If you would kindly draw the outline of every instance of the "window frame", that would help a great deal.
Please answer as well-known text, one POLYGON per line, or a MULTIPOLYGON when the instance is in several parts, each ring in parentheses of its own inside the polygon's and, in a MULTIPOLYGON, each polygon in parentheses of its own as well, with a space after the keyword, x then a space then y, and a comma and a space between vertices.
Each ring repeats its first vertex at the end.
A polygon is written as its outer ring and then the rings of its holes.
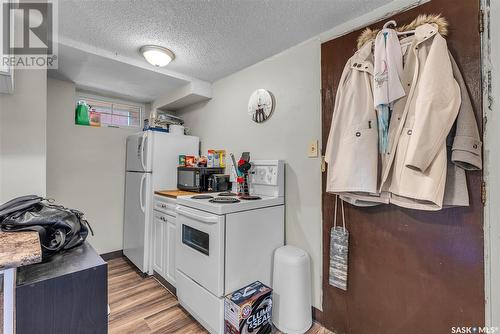
POLYGON ((75 108, 79 100, 83 100, 85 101, 89 99, 92 100, 105 103, 109 103, 113 106, 114 105, 124 105, 133 107, 137 107, 140 109, 139 114, 139 122, 137 126, 129 126, 109 124, 101 125, 100 128, 116 128, 134 130, 142 130, 144 123, 145 112, 146 106, 145 104, 127 100, 109 97, 102 95, 98 95, 94 93, 90 93, 85 91, 78 91, 77 89, 75 96, 75 108))

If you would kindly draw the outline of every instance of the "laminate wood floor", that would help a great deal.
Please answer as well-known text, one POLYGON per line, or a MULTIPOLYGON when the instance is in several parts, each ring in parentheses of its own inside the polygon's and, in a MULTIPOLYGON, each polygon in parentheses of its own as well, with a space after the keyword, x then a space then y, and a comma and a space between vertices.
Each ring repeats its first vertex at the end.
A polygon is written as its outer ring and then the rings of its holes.
POLYGON ((176 298, 152 277, 143 278, 125 259, 121 258, 108 261, 108 301, 111 311, 108 322, 109 334, 144 333, 207 333, 185 310, 180 307, 176 298))
MULTIPOLYGON (((111 312, 109 318, 109 334, 120 334, 135 333, 146 334, 150 333, 189 334, 203 334, 208 332, 180 306, 176 298, 153 277, 144 278, 136 271, 128 261, 123 258, 108 260, 108 295, 111 312)), ((314 323, 308 334, 332 334, 331 332, 314 323)))

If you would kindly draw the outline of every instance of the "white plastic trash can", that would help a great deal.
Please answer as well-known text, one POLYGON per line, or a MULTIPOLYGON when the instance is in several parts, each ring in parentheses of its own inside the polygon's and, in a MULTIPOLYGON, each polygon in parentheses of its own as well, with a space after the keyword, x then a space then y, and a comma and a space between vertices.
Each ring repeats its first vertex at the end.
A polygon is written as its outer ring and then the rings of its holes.
POLYGON ((274 258, 273 287, 273 306, 272 315, 274 324, 282 333, 299 334, 305 333, 311 327, 312 323, 311 284, 310 257, 303 249, 288 245, 279 248, 275 251, 274 258))

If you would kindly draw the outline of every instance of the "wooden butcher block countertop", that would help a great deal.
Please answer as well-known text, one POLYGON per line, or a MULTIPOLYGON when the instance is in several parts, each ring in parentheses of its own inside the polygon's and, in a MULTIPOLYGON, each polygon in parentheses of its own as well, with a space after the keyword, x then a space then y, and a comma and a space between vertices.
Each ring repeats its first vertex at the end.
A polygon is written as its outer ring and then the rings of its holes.
POLYGON ((155 191, 155 194, 167 197, 173 198, 177 198, 178 196, 195 195, 199 194, 199 193, 181 190, 176 189, 174 190, 165 190, 155 191))
POLYGON ((38 233, 29 231, 25 232, 0 232, 0 270, 8 268, 20 267, 31 264, 42 262, 42 255, 41 246, 38 233))

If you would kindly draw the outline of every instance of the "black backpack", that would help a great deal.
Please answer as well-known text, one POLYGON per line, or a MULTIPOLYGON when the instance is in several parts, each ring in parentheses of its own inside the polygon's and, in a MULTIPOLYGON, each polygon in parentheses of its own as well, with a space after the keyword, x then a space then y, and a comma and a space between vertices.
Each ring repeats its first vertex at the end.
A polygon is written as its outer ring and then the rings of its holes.
POLYGON ((45 259, 61 251, 73 248, 82 244, 88 235, 89 229, 93 236, 93 232, 89 224, 83 217, 83 213, 77 210, 66 208, 62 206, 51 204, 52 201, 35 195, 29 195, 16 198, 0 206, 0 229, 5 232, 28 231, 35 231, 39 233, 40 240, 42 248, 42 257, 45 259))

